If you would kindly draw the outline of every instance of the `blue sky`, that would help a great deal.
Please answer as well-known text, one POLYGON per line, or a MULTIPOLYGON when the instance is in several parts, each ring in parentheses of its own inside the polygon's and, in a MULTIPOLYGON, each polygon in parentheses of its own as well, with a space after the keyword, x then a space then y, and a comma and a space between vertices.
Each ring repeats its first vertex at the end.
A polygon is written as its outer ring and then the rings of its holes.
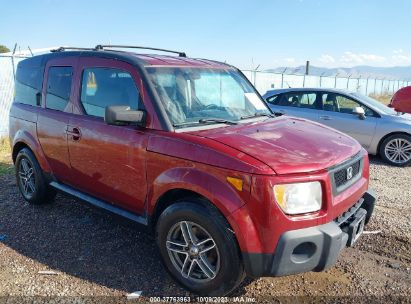
POLYGON ((255 0, 251 1, 207 0, 203 1, 173 0, 165 1, 99 0, 80 0, 61 1, 57 0, 17 1, 3 0, 0 6, 0 43, 12 48, 16 41, 23 49, 29 45, 32 49, 61 45, 92 46, 101 43, 146 45, 187 51, 188 56, 214 59, 229 62, 241 68, 255 67, 260 64, 262 69, 280 66, 297 66, 309 59, 313 65, 331 67, 363 65, 384 66, 411 65, 411 19, 409 15, 411 8, 411 1, 405 0, 346 0, 342 1, 320 0, 255 0))

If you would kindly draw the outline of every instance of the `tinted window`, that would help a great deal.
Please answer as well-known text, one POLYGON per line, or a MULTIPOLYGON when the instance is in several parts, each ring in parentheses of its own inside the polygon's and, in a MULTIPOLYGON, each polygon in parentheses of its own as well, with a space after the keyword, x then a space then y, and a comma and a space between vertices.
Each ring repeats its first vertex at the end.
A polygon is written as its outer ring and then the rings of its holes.
POLYGON ((326 93, 322 95, 323 106, 323 110, 327 111, 331 111, 349 114, 352 114, 354 107, 363 107, 366 116, 374 116, 374 112, 370 109, 361 104, 354 100, 346 96, 334 93, 326 93))
POLYGON ((47 108, 57 110, 64 111, 68 103, 70 95, 71 90, 72 76, 72 67, 50 67, 48 74, 47 86, 46 105, 47 108))
POLYGON ((308 93, 296 92, 294 93, 288 93, 284 94, 278 104, 284 106, 307 108, 315 109, 317 108, 316 104, 316 100, 317 96, 315 93, 308 93))
POLYGON ((15 102, 26 104, 34 106, 37 105, 36 100, 37 100, 36 93, 37 95, 40 91, 37 89, 21 83, 20 82, 16 80, 15 85, 15 99, 14 97, 15 102))
POLYGON ((17 71, 16 80, 20 83, 31 87, 35 89, 40 90, 42 86, 43 74, 44 71, 42 67, 36 67, 26 66, 28 67, 21 66, 23 67, 18 67, 17 71))
POLYGON ((15 102, 17 102, 32 105, 36 105, 36 94, 40 93, 42 89, 42 85, 44 69, 40 64, 36 58, 30 58, 23 61, 18 64, 16 76, 15 87, 15 102))
POLYGON ((81 102, 87 114, 100 117, 104 117, 105 113, 105 107, 113 105, 127 105, 134 110, 140 109, 140 98, 138 90, 131 75, 129 73, 122 70, 109 68, 92 68, 84 70, 82 79, 81 102))
POLYGON ((274 95, 272 96, 267 98, 266 101, 271 104, 277 105, 280 99, 280 95, 274 95))

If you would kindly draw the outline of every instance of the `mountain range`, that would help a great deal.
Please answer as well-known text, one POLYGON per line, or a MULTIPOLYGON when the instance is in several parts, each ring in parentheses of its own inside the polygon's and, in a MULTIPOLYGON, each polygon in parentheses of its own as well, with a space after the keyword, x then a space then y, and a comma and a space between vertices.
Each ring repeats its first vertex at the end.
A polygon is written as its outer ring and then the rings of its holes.
MULTIPOLYGON (((370 77, 371 78, 380 78, 402 80, 411 80, 411 66, 382 67, 364 66, 357 66, 349 68, 327 68, 312 66, 309 67, 309 74, 319 76, 334 76, 338 74, 339 77, 343 77, 364 78, 370 77)), ((270 69, 265 70, 266 72, 281 73, 285 72, 287 74, 305 74, 305 66, 299 66, 297 67, 281 67, 270 69)))

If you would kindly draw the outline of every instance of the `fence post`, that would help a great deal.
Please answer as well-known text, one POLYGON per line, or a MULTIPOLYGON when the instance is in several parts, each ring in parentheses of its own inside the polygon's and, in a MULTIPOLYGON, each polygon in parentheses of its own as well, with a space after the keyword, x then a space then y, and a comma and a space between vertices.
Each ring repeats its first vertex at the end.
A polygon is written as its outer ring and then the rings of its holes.
POLYGON ((368 76, 366 80, 365 96, 366 95, 368 95, 368 84, 370 76, 368 76))
POLYGON ((284 75, 287 69, 287 66, 281 74, 281 88, 283 88, 284 79, 284 75))
POLYGON ((14 57, 17 46, 17 44, 16 42, 12 53, 11 59, 12 63, 13 77, 13 81, 15 81, 15 72, 14 57))
POLYGON ((376 95, 376 88, 377 78, 375 78, 374 81, 374 95, 376 95))
POLYGON ((320 80, 319 85, 320 89, 322 86, 322 78, 325 73, 324 71, 320 76, 320 80))
POLYGON ((352 74, 350 74, 347 79, 347 90, 349 87, 349 81, 352 74))
POLYGON ((339 74, 338 72, 335 76, 334 87, 335 89, 337 86, 337 77, 339 74))

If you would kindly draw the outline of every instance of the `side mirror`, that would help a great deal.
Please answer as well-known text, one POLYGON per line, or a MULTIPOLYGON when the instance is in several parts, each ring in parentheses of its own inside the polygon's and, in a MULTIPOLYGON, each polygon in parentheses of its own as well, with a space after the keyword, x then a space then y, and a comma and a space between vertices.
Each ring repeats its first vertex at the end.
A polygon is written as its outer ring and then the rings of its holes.
POLYGON ((144 126, 145 122, 146 115, 145 111, 137 110, 131 110, 129 106, 119 106, 107 106, 105 109, 105 115, 104 119, 107 124, 112 125, 116 125, 135 124, 140 126, 144 126))
POLYGON ((353 114, 358 115, 361 120, 362 118, 362 120, 366 118, 364 109, 361 107, 355 107, 352 112, 353 114))

